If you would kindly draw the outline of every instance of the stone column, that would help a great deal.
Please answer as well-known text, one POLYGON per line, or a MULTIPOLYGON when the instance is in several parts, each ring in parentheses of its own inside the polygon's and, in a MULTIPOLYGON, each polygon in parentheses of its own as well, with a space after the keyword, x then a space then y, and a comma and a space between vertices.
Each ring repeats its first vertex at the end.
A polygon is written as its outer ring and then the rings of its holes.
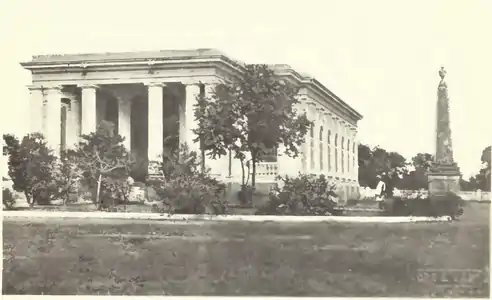
POLYGON ((29 104, 30 116, 30 133, 34 133, 36 132, 44 134, 43 129, 43 114, 44 96, 43 87, 41 86, 31 85, 33 86, 28 86, 30 93, 30 100, 29 104))
POLYGON ((359 142, 357 132, 357 128, 354 128, 354 144, 355 142, 354 151, 354 160, 355 158, 354 165, 354 178, 358 184, 358 177, 359 167, 358 162, 359 164, 358 155, 358 150, 359 142))
POLYGON ((67 130, 71 133, 68 134, 67 148, 72 148, 78 143, 81 132, 81 102, 79 98, 73 97, 70 101, 70 122, 68 122, 68 126, 67 130))
POLYGON ((315 122, 314 131, 314 173, 319 174, 321 170, 320 159, 320 154, 319 135, 322 124, 320 115, 321 111, 319 106, 315 108, 314 117, 315 122))
POLYGON ((315 111, 315 103, 311 101, 307 101, 307 116, 309 120, 313 122, 313 126, 309 129, 307 139, 307 153, 306 157, 307 169, 307 173, 311 173, 315 172, 316 168, 315 159, 314 154, 315 156, 314 146, 316 126, 315 111))
POLYGON ((323 136, 323 172, 327 177, 329 174, 329 167, 328 163, 329 155, 328 132, 330 129, 328 117, 328 113, 327 112, 323 112, 322 117, 324 121, 323 136))
POLYGON ((340 117, 336 116, 334 117, 335 133, 337 138, 336 141, 335 149, 336 153, 335 158, 335 162, 336 166, 335 171, 335 176, 340 177, 341 177, 341 159, 340 161, 341 155, 341 132, 340 127, 339 118, 340 117))
MULTIPOLYGON (((163 148, 163 91, 164 83, 149 83, 148 86, 148 161, 159 161, 162 154, 163 148)), ((149 173, 155 171, 149 169, 149 173)))
POLYGON ((192 141, 197 137, 193 132, 198 126, 194 116, 195 103, 197 103, 197 98, 200 94, 200 84, 197 82, 186 82, 186 96, 184 106, 183 105, 184 111, 183 117, 184 117, 183 127, 180 126, 180 137, 187 145, 190 151, 196 151, 199 156, 200 153, 200 143, 192 141))
POLYGON ((118 134, 124 138, 123 144, 128 151, 131 151, 131 101, 127 98, 123 96, 118 98, 118 134))
POLYGON ((96 121, 96 95, 97 85, 81 85, 82 93, 82 97, 81 104, 82 108, 81 119, 81 134, 88 134, 96 131, 97 124, 96 121))
POLYGON ((334 175, 333 174, 333 149, 334 145, 333 142, 334 134, 332 118, 332 113, 330 112, 326 112, 328 113, 325 113, 327 125, 326 135, 327 153, 327 174, 330 176, 334 175))
POLYGON ((56 156, 60 156, 61 132, 61 100, 62 96, 61 91, 61 87, 57 86, 55 87, 51 87, 46 89, 46 98, 47 102, 46 111, 47 115, 46 120, 47 121, 46 128, 46 138, 48 146, 53 149, 56 156))

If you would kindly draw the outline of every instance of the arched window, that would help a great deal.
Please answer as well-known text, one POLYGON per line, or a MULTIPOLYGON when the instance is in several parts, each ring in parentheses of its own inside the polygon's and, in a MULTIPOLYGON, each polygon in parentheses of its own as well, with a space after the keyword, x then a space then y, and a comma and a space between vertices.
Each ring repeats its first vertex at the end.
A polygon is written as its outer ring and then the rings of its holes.
POLYGON ((347 143, 347 152, 346 150, 347 154, 347 173, 350 173, 351 168, 350 167, 351 162, 350 157, 350 141, 348 138, 347 143))
POLYGON ((324 163, 323 158, 324 154, 323 150, 323 126, 320 126, 319 137, 319 155, 320 171, 323 171, 324 163))
POLYGON ((310 166, 311 170, 313 170, 315 166, 314 147, 315 144, 314 139, 314 124, 313 124, 310 129, 310 166))
POLYGON ((335 152, 335 172, 338 172, 339 168, 338 167, 338 134, 335 134, 335 150, 334 148, 335 152))
POLYGON ((345 153, 344 148, 345 140, 344 142, 344 137, 342 137, 341 140, 341 173, 344 173, 345 172, 344 163, 344 157, 345 153))
POLYGON ((332 167, 331 164, 331 145, 330 147, 331 139, 331 130, 328 130, 327 138, 327 142, 328 162, 328 171, 331 171, 332 167))

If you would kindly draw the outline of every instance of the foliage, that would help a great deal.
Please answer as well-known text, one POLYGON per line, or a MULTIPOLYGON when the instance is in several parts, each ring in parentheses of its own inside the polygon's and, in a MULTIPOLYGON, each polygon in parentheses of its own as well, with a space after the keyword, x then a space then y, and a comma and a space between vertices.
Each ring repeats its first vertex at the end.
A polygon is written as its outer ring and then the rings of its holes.
POLYGON ((83 176, 83 182, 93 190, 93 199, 100 209, 105 208, 109 208, 120 203, 125 203, 128 199, 129 187, 128 180, 130 171, 133 164, 133 160, 123 144, 124 138, 119 135, 114 133, 114 125, 104 120, 98 127, 96 132, 81 136, 81 140, 74 151, 69 150, 67 154, 71 161, 84 171, 83 176))
POLYGON ((195 109, 195 116, 200 126, 195 132, 197 136, 196 141, 200 141, 204 151, 211 157, 226 155, 230 149, 242 163, 243 175, 243 187, 245 183, 244 164, 245 154, 249 153, 252 171, 252 186, 255 187, 256 165, 262 158, 281 145, 285 146, 285 154, 296 158, 299 154, 298 146, 304 142, 304 138, 311 123, 304 115, 298 115, 294 107, 300 102, 297 98, 298 89, 286 81, 281 79, 266 65, 249 64, 244 66, 244 71, 241 78, 230 83, 219 84, 212 96, 208 99, 203 98, 199 100, 195 109))
POLYGON ((57 193, 57 198, 63 199, 63 204, 69 203, 70 199, 70 195, 77 194, 80 189, 80 185, 83 179, 84 169, 83 170, 84 165, 80 163, 77 159, 78 156, 74 155, 73 151, 69 150, 62 153, 60 160, 58 161, 54 170, 53 176, 58 188, 57 193))
POLYGON ((210 170, 201 171, 201 161, 199 160, 195 151, 189 151, 187 145, 182 145, 181 149, 165 149, 162 158, 162 162, 151 162, 157 166, 160 171, 160 176, 153 176, 148 179, 147 183, 154 188, 162 203, 159 212, 171 213, 194 214, 202 214, 207 213, 222 214, 226 212, 226 204, 224 196, 226 186, 210 176, 208 172, 210 170))
POLYGON ((9 155, 8 170, 8 174, 13 182, 13 189, 19 192, 23 192, 29 205, 32 206, 36 203, 39 204, 49 204, 52 199, 56 197, 58 189, 56 180, 53 175, 56 167, 56 158, 51 149, 48 148, 42 134, 38 133, 25 135, 20 144, 16 137, 7 134, 3 136, 6 146, 6 151, 9 155))
POLYGON ((324 175, 317 176, 315 175, 299 174, 297 178, 285 177, 278 177, 282 182, 281 187, 276 185, 270 195, 268 203, 259 209, 256 214, 265 215, 331 215, 336 213, 335 209, 336 205, 335 199, 338 195, 334 192, 335 186, 328 181, 324 175))
POLYGON ((14 209, 16 201, 16 200, 11 190, 6 188, 2 188, 2 199, 5 211, 6 210, 10 210, 14 209))
POLYGON ((381 175, 385 181, 388 193, 390 196, 393 189, 401 179, 408 172, 406 159, 403 156, 396 152, 388 152, 384 149, 378 146, 371 149, 368 145, 358 144, 359 162, 359 182, 361 186, 368 186, 372 188, 376 187, 378 181, 376 177, 377 175, 381 175))
POLYGON ((407 199, 396 197, 387 199, 386 213, 390 215, 403 216, 429 216, 433 217, 444 216, 449 216, 454 219, 462 215, 464 202, 459 196, 450 192, 445 195, 426 198, 419 197, 412 199, 407 199))
POLYGON ((428 181, 426 173, 430 170, 431 165, 434 159, 433 155, 426 153, 419 153, 412 158, 412 165, 413 169, 406 174, 404 174, 402 180, 397 184, 398 188, 408 190, 428 189, 428 181))

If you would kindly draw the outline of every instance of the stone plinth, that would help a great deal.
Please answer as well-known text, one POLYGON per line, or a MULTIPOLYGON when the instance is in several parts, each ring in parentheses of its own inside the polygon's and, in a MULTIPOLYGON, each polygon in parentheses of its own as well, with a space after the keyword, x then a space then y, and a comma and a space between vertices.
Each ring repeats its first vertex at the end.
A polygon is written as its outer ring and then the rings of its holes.
POLYGON ((429 197, 437 196, 441 196, 445 195, 450 192, 458 194, 460 190, 460 178, 461 176, 460 171, 456 164, 435 164, 431 170, 427 175, 429 184, 429 197))

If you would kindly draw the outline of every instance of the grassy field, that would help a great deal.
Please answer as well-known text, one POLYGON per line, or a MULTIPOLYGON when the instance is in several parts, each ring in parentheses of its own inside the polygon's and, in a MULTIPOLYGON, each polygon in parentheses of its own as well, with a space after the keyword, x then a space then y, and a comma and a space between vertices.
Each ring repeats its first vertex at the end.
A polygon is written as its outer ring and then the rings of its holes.
POLYGON ((183 295, 253 295, 304 296, 488 296, 489 289, 482 276, 465 286, 463 280, 452 283, 449 277, 447 285, 441 280, 424 277, 423 269, 451 270, 480 269, 485 270, 488 279, 489 253, 489 204, 470 204, 460 221, 448 223, 408 224, 342 224, 328 223, 306 224, 244 223, 204 223, 188 224, 142 221, 44 219, 30 222, 24 219, 4 219, 3 294, 42 294, 183 295))

